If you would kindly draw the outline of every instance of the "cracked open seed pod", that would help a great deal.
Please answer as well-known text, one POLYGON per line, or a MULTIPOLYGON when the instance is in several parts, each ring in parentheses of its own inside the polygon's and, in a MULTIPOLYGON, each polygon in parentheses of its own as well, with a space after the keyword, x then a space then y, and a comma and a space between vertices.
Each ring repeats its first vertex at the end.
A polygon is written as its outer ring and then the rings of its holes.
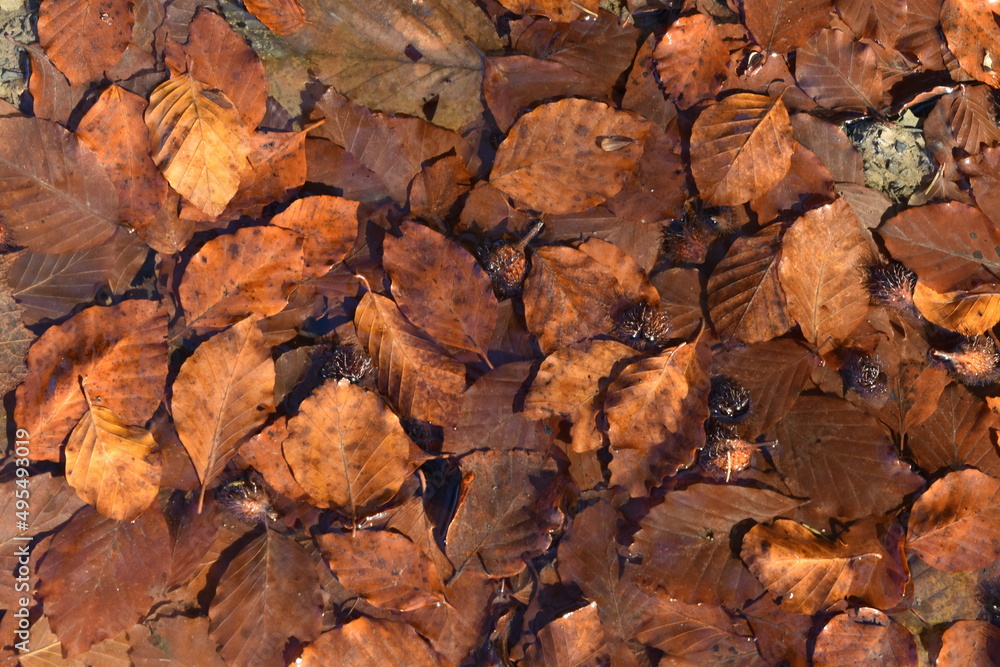
POLYGON ((481 246, 477 252, 481 264, 493 283, 494 289, 499 298, 509 298, 519 295, 522 289, 523 283, 528 271, 528 263, 525 251, 526 246, 538 233, 543 227, 543 223, 537 222, 524 238, 515 243, 501 241, 481 246))

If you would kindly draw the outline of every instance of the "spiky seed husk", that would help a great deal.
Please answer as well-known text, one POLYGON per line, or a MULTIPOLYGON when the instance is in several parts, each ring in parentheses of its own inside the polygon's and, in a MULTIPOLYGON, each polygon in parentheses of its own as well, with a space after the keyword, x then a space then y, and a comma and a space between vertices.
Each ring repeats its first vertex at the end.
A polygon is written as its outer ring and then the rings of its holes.
POLYGON ((498 242, 481 250, 480 255, 481 264, 493 283, 494 289, 500 298, 509 298, 520 295, 528 267, 526 254, 520 244, 513 244, 505 242, 498 242))
POLYGON ((216 488, 214 497, 227 512, 242 522, 254 524, 269 520, 274 521, 278 519, 278 515, 272 506, 270 496, 262 477, 256 470, 250 468, 240 476, 216 488))
POLYGON ((724 376, 716 376, 711 379, 711 388, 709 396, 709 407, 712 417, 719 420, 729 422, 739 422, 747 417, 751 409, 751 396, 749 390, 731 378, 724 376))
POLYGON ((845 391, 854 391, 860 396, 868 400, 878 400, 888 394, 888 384, 887 377, 878 360, 861 351, 850 351, 845 356, 841 369, 841 374, 845 391))
POLYGON ((874 263, 865 267, 865 283, 873 302, 897 310, 905 310, 913 308, 913 294, 917 279, 916 274, 899 262, 893 261, 886 263, 874 263))
POLYGON ((365 351, 353 346, 339 346, 331 352, 323 365, 321 372, 323 378, 346 379, 352 383, 359 383, 372 370, 372 360, 365 351))
POLYGON ((733 474, 741 472, 751 466, 753 452, 763 446, 744 440, 736 435, 732 426, 711 419, 706 422, 706 445, 702 452, 701 461, 705 472, 714 477, 724 477, 726 482, 730 480, 733 474))
POLYGON ((1000 352, 991 336, 980 336, 963 338, 952 351, 931 350, 930 354, 934 358, 945 363, 954 377, 964 384, 974 386, 978 386, 990 384, 1000 379, 1000 352))
POLYGON ((619 340, 640 350, 647 350, 664 346, 670 337, 671 327, 669 317, 657 307, 645 301, 624 305, 612 317, 613 323, 612 336, 619 340))

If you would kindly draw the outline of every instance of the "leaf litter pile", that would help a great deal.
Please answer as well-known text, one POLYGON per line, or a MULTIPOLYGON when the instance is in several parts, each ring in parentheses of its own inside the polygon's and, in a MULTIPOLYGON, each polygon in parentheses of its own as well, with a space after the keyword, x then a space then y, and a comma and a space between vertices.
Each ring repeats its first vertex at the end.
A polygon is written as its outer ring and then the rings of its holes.
POLYGON ((0 108, 0 207, 5 242, 0 343, 10 457, 4 461, 0 636, 4 659, 39 664, 335 665, 982 665, 1000 659, 1000 350, 1000 130, 996 122, 1000 29, 988 3, 971 0, 702 0, 661 4, 542 0, 222 0, 41 0, 23 106, 0 108), (33 537, 27 571, 14 551, 33 537))

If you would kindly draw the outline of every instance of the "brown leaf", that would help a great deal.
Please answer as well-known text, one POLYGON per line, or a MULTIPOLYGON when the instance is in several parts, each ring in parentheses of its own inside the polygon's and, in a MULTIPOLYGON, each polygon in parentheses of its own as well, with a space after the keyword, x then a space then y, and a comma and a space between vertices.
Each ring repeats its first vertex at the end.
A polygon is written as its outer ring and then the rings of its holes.
MULTIPOLYGON (((330 89, 317 104, 317 109, 328 121, 311 132, 310 136, 325 137, 344 150, 383 184, 389 195, 400 205, 408 200, 408 187, 426 161, 454 150, 456 154, 466 160, 471 159, 472 147, 457 134, 444 130, 418 118, 399 118, 373 112, 330 89)), ((343 177, 333 182, 339 187, 343 177)))
POLYGON ((178 289, 181 302, 186 314, 188 327, 200 332, 222 328, 249 316, 254 318, 275 315, 286 306, 288 285, 301 279, 303 272, 303 245, 298 233, 273 226, 240 228, 233 234, 222 235, 210 240, 191 258, 178 289))
POLYGON ((493 26, 478 7, 460 0, 427 0, 423 11, 414 14, 408 0, 329 0, 320 4, 314 0, 303 3, 309 24, 292 39, 314 62, 323 81, 353 100, 381 111, 411 115, 450 129, 460 129, 481 114, 480 92, 482 80, 481 54, 502 47, 493 26))
POLYGON ((335 264, 343 260, 352 248, 358 231, 358 203, 327 195, 319 195, 296 200, 286 209, 272 219, 270 225, 296 231, 304 238, 303 251, 305 263, 304 277, 317 277, 326 273, 335 264))
POLYGON ((377 367, 379 388, 401 415, 445 426, 453 426, 457 417, 458 400, 465 387, 465 367, 445 354, 441 348, 425 338, 421 331, 404 318, 394 302, 383 296, 368 291, 363 297, 355 313, 354 322, 359 339, 377 367))
POLYGON ((761 590, 756 581, 731 549, 733 531, 747 519, 760 522, 788 514, 802 503, 772 491, 733 486, 697 484, 684 490, 667 493, 663 503, 654 507, 644 518, 629 550, 631 554, 643 558, 635 579, 643 585, 685 603, 723 604, 732 608, 739 607, 748 599, 758 596, 761 590))
POLYGON ((766 193, 750 202, 751 209, 757 213, 759 224, 776 220, 781 214, 794 215, 821 204, 833 201, 835 197, 832 177, 817 155, 796 141, 792 155, 790 168, 783 178, 766 193))
POLYGON ((36 251, 48 253, 64 253, 91 248, 103 243, 113 235, 118 225, 118 198, 113 184, 96 156, 74 136, 58 125, 44 120, 20 117, 2 117, 0 122, 0 205, 3 209, 4 228, 15 243, 36 251))
POLYGON ((571 417, 582 407, 594 401, 603 394, 616 364, 637 354, 632 348, 614 341, 593 340, 557 350, 544 359, 524 400, 524 411, 529 418, 540 419, 551 416, 571 417))
POLYGON ((860 267, 868 245, 857 220, 844 200, 839 201, 809 212, 795 222, 784 237, 779 272, 782 287, 786 296, 788 313, 801 327, 803 336, 818 350, 827 350, 846 339, 867 315, 869 296, 855 267, 860 267))
POLYGON ((158 619, 148 627, 144 624, 136 626, 129 630, 131 645, 127 656, 136 667, 149 667, 171 661, 177 656, 183 656, 186 661, 207 667, 222 667, 226 664, 217 651, 216 643, 209 636, 209 620, 204 617, 191 618, 182 616, 175 616, 158 619))
POLYGON ((984 63, 1000 61, 1000 53, 994 45, 1000 42, 1000 29, 995 22, 992 6, 971 0, 944 0, 941 6, 940 19, 941 27, 950 49, 966 72, 977 80, 995 87, 1000 85, 1000 78, 984 63))
POLYGON ((314 394, 302 402, 298 413, 288 421, 289 434, 283 445, 284 455, 297 481, 319 507, 333 506, 353 520, 358 520, 395 495, 412 468, 408 460, 410 443, 397 418, 382 402, 378 396, 344 380, 338 381, 329 380, 315 390, 314 394))
POLYGON ((58 122, 69 117, 85 92, 86 83, 72 87, 64 74, 48 58, 39 44, 22 45, 28 57, 30 65, 30 77, 28 83, 28 91, 31 96, 32 113, 34 117, 58 122))
POLYGON ((889 608, 900 602, 907 577, 901 561, 902 530, 890 530, 885 538, 878 538, 874 523, 858 523, 835 541, 820 537, 803 525, 780 518, 771 525, 756 525, 744 536, 741 556, 748 567, 774 597, 782 596, 781 606, 795 613, 815 614, 848 597, 856 597, 872 605, 889 608))
POLYGON ((369 667, 374 664, 388 667, 444 667, 448 663, 422 639, 412 627, 405 623, 359 617, 324 634, 303 650, 300 660, 303 667, 324 667, 335 664, 345 667, 369 667))
POLYGON ((839 15, 850 28, 855 38, 874 37, 878 43, 888 47, 894 47, 906 23, 907 4, 906 0, 836 0, 836 9, 839 15))
POLYGON ((781 225, 770 225, 753 235, 737 239, 714 270, 708 281, 708 306, 717 331, 725 340, 735 339, 748 344, 768 341, 788 331, 792 325, 786 311, 785 296, 778 278, 781 225))
POLYGON ((769 54, 782 54, 802 46, 813 32, 827 24, 832 6, 831 0, 746 0, 743 6, 746 25, 756 42, 769 54))
POLYGON ((320 636, 323 603, 316 568, 317 557, 290 538, 268 529, 243 547, 223 573, 208 611, 211 620, 210 635, 220 645, 219 652, 228 664, 274 664, 281 662, 286 641, 292 636, 307 642, 320 636))
POLYGON ((165 584, 169 559, 165 549, 169 536, 165 519, 157 508, 150 508, 133 521, 121 522, 104 517, 89 507, 85 507, 57 532, 49 549, 38 565, 38 595, 45 605, 46 615, 68 655, 79 653, 100 641, 132 626, 145 614, 154 600, 149 588, 165 584))
POLYGON ((851 664, 890 664, 902 667, 916 667, 919 663, 915 638, 907 629, 877 609, 861 607, 833 617, 818 634, 813 655, 813 663, 818 667, 851 664))
POLYGON ((138 232, 143 239, 152 238, 148 228, 155 223, 160 209, 166 206, 167 184, 149 156, 150 149, 143 117, 147 105, 145 100, 115 84, 105 90, 80 121, 76 135, 81 142, 91 149, 114 180, 121 208, 120 215, 127 224, 138 232))
POLYGON ((866 44, 854 41, 846 33, 836 30, 827 29, 819 32, 802 48, 797 50, 796 63, 796 78, 802 88, 819 104, 830 109, 866 111, 883 108, 883 84, 874 49, 866 44))
POLYGON ((596 603, 591 604, 563 615, 551 621, 538 632, 536 643, 526 651, 525 664, 531 667, 554 665, 562 666, 579 665, 599 665, 610 659, 599 620, 596 603))
POLYGON ((969 282, 992 282, 996 272, 1000 271, 1000 235, 995 224, 977 208, 956 202, 930 204, 903 210, 880 227, 878 231, 892 257, 916 273, 926 286, 939 291, 959 289, 969 282))
POLYGON ((178 434, 194 465, 204 490, 219 474, 244 440, 265 422, 269 413, 274 411, 273 399, 274 367, 269 348, 264 345, 262 333, 253 320, 246 319, 198 346, 194 353, 183 363, 173 384, 171 408, 178 434))
POLYGON ((790 167, 794 143, 788 112, 782 101, 750 93, 737 93, 700 113, 692 128, 691 143, 691 169, 703 199, 711 206, 729 206, 741 204, 762 195, 784 177, 790 167))
POLYGON ((0 287, 0 394, 6 394, 20 384, 27 374, 27 369, 25 361, 29 347, 36 337, 22 325, 21 309, 13 299, 9 289, 0 287))
POLYGON ((408 221, 399 226, 403 234, 401 239, 388 235, 384 243, 383 265, 392 280, 392 295, 406 318, 445 348, 474 353, 485 360, 497 317, 497 302, 490 279, 475 258, 461 246, 427 227, 408 221))
POLYGON ((975 469, 967 469, 950 473, 933 483, 914 503, 909 520, 908 549, 935 568, 948 572, 959 572, 981 568, 1000 557, 1000 537, 998 533, 1000 510, 1000 481, 975 469))
POLYGON ((598 0, 584 0, 578 4, 567 0, 504 0, 501 4, 514 13, 526 16, 542 15, 554 21, 570 21, 583 18, 598 10, 598 0))
POLYGON ((531 256, 531 268, 525 281, 523 297, 528 328, 537 338, 543 352, 551 352, 559 348, 609 331, 615 302, 614 291, 618 284, 614 274, 583 251, 563 246, 538 248, 531 256))
MULTIPOLYGON (((218 220, 228 220, 244 215, 259 217, 266 206, 277 201, 282 202, 290 198, 306 181, 307 171, 305 147, 307 129, 299 132, 282 132, 259 130, 250 136, 251 150, 249 157, 251 168, 241 179, 238 190, 218 220)), ((219 226, 218 222, 208 224, 219 226)))
POLYGON ((839 185, 846 183, 863 184, 864 180, 863 163, 860 153, 850 141, 845 133, 840 127, 805 113, 798 113, 791 117, 795 139, 818 156, 835 181, 839 185))
POLYGON ((248 0, 245 7, 272 32, 277 35, 284 35, 293 33, 305 26, 307 22, 305 12, 300 5, 297 0, 248 0))
POLYGON ((940 293, 918 281, 913 292, 913 304, 927 320, 942 327, 970 336, 982 334, 1000 322, 1000 291, 980 291, 974 292, 956 291, 940 293))
POLYGON ((28 355, 28 378, 18 389, 14 416, 17 425, 31 433, 31 459, 59 461, 61 444, 86 411, 87 404, 80 386, 80 377, 87 378, 91 399, 101 398, 101 405, 111 410, 127 424, 143 424, 150 418, 162 399, 167 371, 166 316, 156 302, 132 300, 108 308, 94 307, 86 309, 59 326, 50 328, 30 347, 28 355), (72 350, 75 363, 66 363, 67 350, 72 350))
POLYGON ((266 110, 265 103, 268 93, 268 83, 263 66, 256 54, 225 18, 202 7, 190 24, 187 44, 182 47, 174 41, 167 42, 164 52, 165 62, 173 77, 187 70, 209 89, 219 91, 236 107, 248 130, 256 129, 263 118, 266 110))
POLYGON ((109 408, 89 402, 89 409, 70 436, 65 449, 67 482, 77 490, 78 495, 105 516, 120 521, 132 521, 152 504, 158 492, 162 469, 159 452, 153 451, 157 444, 147 429, 125 425, 109 408))
POLYGON ((931 114, 939 113, 944 116, 955 144, 969 154, 976 154, 982 145, 990 146, 1000 142, 1000 129, 997 125, 990 87, 978 85, 968 86, 962 85, 957 92, 946 95, 939 99, 931 114))
POLYGON ((696 14, 677 19, 662 36, 653 51, 656 67, 664 92, 681 109, 686 109, 704 100, 713 98, 720 90, 724 81, 729 54, 712 19, 702 14, 696 14))
POLYGON ((39 41, 48 56, 73 85, 85 84, 100 76, 107 69, 114 65, 125 51, 131 37, 134 21, 129 2, 125 0, 47 0, 39 6, 38 21, 39 41))
POLYGON ((236 193, 242 178, 251 168, 248 159, 251 149, 249 129, 233 104, 223 93, 194 78, 189 72, 174 76, 157 87, 151 95, 145 119, 152 144, 152 157, 170 186, 200 210, 212 215, 221 214, 236 193))
POLYGON ((352 534, 334 533, 318 535, 316 540, 333 573, 348 590, 372 604, 386 609, 404 612, 444 602, 444 590, 433 563, 405 536, 385 530, 359 530, 352 534))
POLYGON ((478 557, 490 578, 513 577, 525 569, 527 560, 543 552, 552 543, 549 531, 561 518, 557 509, 546 506, 548 493, 554 481, 555 467, 553 460, 544 453, 513 450, 501 451, 472 452, 461 460, 464 488, 445 540, 446 554, 459 572, 466 567, 471 559, 478 557))
POLYGON ((664 659, 668 664, 693 665, 720 664, 721 656, 725 656, 725 663, 740 667, 751 667, 760 664, 761 659, 756 650, 751 632, 745 621, 732 619, 721 606, 690 605, 674 601, 664 603, 645 620, 637 636, 637 640, 666 653, 664 659))
POLYGON ((941 647, 935 664, 944 667, 958 667, 963 665, 979 667, 986 667, 994 663, 1000 652, 1000 629, 986 621, 964 620, 955 623, 946 629, 941 637, 941 647))
POLYGON ((709 388, 708 370, 698 352, 698 344, 682 344, 677 347, 641 359, 624 368, 608 388, 604 406, 611 445, 619 449, 625 448, 647 451, 669 440, 678 430, 681 420, 703 420, 708 417, 707 409, 699 411, 697 407, 705 402, 709 388))
POLYGON ((791 411, 777 426, 779 448, 774 456, 775 464, 788 483, 791 494, 812 499, 808 507, 819 515, 851 519, 883 512, 899 504, 904 496, 917 490, 923 485, 923 479, 899 459, 895 449, 875 420, 843 400, 822 396, 800 396, 791 411))
POLYGON ((499 366, 472 384, 463 394, 456 428, 445 430, 442 450, 454 454, 463 454, 474 449, 487 449, 500 450, 513 448, 544 450, 552 439, 551 434, 547 434, 544 426, 525 412, 514 412, 522 395, 522 390, 531 369, 531 362, 517 362, 499 366))
POLYGON ((530 208, 553 214, 577 212, 604 201, 620 190, 627 174, 634 169, 643 153, 642 144, 650 130, 649 122, 630 112, 617 111, 605 104, 581 99, 567 99, 541 106, 520 118, 498 150, 491 174, 491 184, 515 200, 530 208), (603 150, 602 138, 620 139, 623 143, 614 150, 603 150))
POLYGON ((742 615, 748 620, 754 634, 756 643, 762 657, 770 664, 786 663, 791 667, 806 667, 809 663, 807 656, 812 649, 812 645, 807 645, 813 625, 812 616, 791 613, 777 604, 769 597, 765 595, 742 610, 742 615))

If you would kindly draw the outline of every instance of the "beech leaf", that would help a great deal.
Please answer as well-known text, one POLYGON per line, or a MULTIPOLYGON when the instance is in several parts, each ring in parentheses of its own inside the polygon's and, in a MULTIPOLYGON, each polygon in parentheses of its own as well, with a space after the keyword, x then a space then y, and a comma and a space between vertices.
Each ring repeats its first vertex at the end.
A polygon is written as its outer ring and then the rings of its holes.
POLYGON ((39 40, 47 55, 73 85, 85 84, 102 75, 104 71, 114 65, 124 53, 132 35, 134 20, 130 5, 126 0, 47 0, 40 5, 38 12, 38 28, 39 40))
POLYGON ((1000 291, 983 291, 971 292, 957 291, 940 293, 918 281, 914 289, 913 302, 918 311, 929 321, 942 327, 970 336, 982 334, 1000 322, 1000 291))
POLYGON ((818 634, 813 655, 814 663, 818 665, 853 664, 890 664, 913 667, 919 664, 915 638, 905 627, 878 609, 862 607, 834 616, 818 634))

